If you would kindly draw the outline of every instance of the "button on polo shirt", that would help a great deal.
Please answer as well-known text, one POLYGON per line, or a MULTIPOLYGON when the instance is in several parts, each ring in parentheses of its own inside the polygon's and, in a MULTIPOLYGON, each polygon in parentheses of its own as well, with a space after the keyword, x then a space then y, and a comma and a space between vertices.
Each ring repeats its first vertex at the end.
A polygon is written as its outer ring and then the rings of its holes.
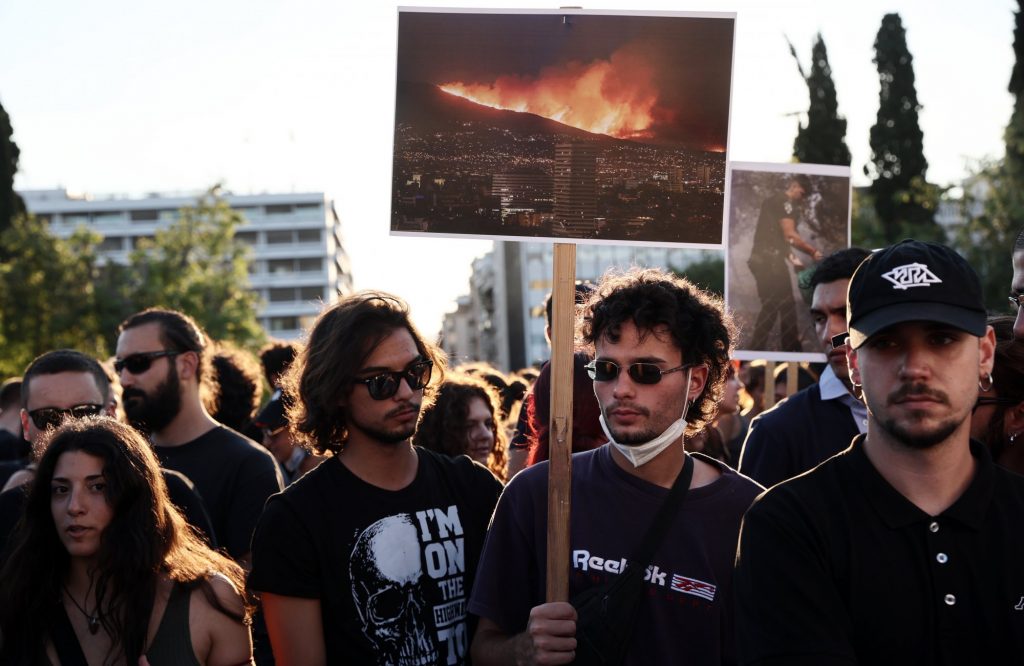
POLYGON ((867 459, 861 436, 845 451, 806 474, 770 489, 752 506, 745 517, 738 557, 736 592, 741 664, 844 664, 901 665, 1024 663, 1024 479, 996 466, 981 443, 970 443, 977 471, 965 493, 941 515, 929 516, 891 487, 867 459))

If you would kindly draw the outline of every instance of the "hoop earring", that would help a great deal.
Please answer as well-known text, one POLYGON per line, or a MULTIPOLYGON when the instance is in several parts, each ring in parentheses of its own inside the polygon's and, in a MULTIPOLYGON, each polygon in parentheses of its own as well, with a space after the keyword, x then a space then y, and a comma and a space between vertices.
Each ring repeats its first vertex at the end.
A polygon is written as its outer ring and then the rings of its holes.
POLYGON ((854 397, 858 400, 863 400, 863 390, 861 384, 853 383, 851 381, 851 386, 853 390, 852 393, 854 397))
POLYGON ((989 371, 983 378, 979 380, 978 385, 980 391, 984 392, 991 391, 994 386, 994 379, 991 373, 989 371), (983 382, 987 382, 986 386, 983 382))
POLYGON ((1017 437, 1021 434, 1019 430, 1018 432, 1012 433, 1009 437, 1009 444, 1012 445, 1014 444, 1017 437))

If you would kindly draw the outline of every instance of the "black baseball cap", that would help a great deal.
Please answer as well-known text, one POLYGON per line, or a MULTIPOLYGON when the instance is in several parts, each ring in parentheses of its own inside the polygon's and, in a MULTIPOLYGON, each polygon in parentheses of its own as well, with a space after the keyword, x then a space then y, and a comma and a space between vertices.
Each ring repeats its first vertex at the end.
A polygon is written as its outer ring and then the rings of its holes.
POLYGON ((860 264, 851 279, 848 290, 848 328, 852 348, 857 349, 872 335, 895 324, 911 321, 926 321, 948 324, 980 338, 986 332, 986 316, 980 282, 976 273, 957 252, 941 244, 909 239, 874 252, 860 264))
POLYGON ((279 388, 275 390, 267 404, 259 413, 256 417, 253 422, 256 427, 274 430, 288 423, 286 415, 286 404, 282 389, 279 388))

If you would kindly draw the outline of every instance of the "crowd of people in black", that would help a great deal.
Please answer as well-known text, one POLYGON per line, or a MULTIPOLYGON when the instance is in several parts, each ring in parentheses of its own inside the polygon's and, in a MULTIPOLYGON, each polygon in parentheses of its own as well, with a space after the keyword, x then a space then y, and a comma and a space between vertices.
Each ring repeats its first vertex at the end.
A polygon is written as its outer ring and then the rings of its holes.
MULTIPOLYGON (((189 314, 153 307, 122 322, 113 359, 103 362, 71 349, 48 351, 0 388, 0 663, 81 665, 566 664, 1018 664, 1024 654, 1024 531, 1024 451, 1024 317, 987 317, 977 274, 956 252, 939 244, 909 240, 872 252, 851 247, 820 258, 808 284, 817 338, 829 362, 802 389, 762 411, 762 392, 787 386, 760 364, 732 360, 737 330, 721 299, 663 270, 632 268, 577 288, 572 434, 569 600, 552 601, 547 594, 550 367, 508 375, 479 362, 451 367, 441 351, 418 331, 402 298, 382 292, 362 291, 324 308, 302 343, 273 342, 255 356, 210 340, 189 314)), ((1013 251, 1012 302, 1024 295, 1023 237, 1013 251)))

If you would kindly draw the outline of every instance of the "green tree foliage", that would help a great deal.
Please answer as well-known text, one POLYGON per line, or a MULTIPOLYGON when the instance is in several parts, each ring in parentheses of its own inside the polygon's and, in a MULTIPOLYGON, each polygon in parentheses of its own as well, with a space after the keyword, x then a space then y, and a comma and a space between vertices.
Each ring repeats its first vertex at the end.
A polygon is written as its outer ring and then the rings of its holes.
POLYGON ((725 268, 724 259, 721 252, 713 251, 703 251, 701 259, 690 264, 683 270, 670 266, 669 270, 675 275, 685 277, 696 285, 721 297, 724 293, 724 272, 725 268))
POLYGON ((981 281, 985 306, 993 314, 1011 312, 1007 297, 1012 277, 1011 252, 1019 226, 1021 210, 1019 189, 1009 184, 1004 163, 990 162, 981 165, 973 176, 966 180, 960 206, 965 223, 957 229, 953 244, 977 272, 981 281))
POLYGON ((921 108, 917 98, 912 60, 906 41, 906 35, 899 14, 887 14, 883 18, 875 43, 875 59, 880 83, 879 106, 875 124, 870 131, 871 161, 865 168, 865 174, 873 178, 870 190, 886 242, 895 242, 908 235, 920 238, 942 238, 942 233, 933 219, 940 192, 926 182, 927 162, 923 153, 923 133, 919 124, 918 112, 921 108))
POLYGON ((1014 109, 1004 133, 1005 155, 1001 161, 991 161, 980 165, 965 183, 961 211, 966 222, 957 232, 956 242, 957 248, 977 271, 981 280, 986 307, 993 313, 1006 313, 1011 311, 1007 298, 1012 277, 1011 254, 1016 237, 1024 225, 1024 5, 1019 0, 1015 20, 1013 47, 1016 59, 1010 78, 1008 89, 1014 97, 1014 109))
MULTIPOLYGON (((13 139, 13 129, 9 116, 0 104, 0 233, 10 226, 14 216, 25 212, 24 204, 21 198, 14 190, 14 178, 17 171, 20 151, 13 139)), ((0 256, 10 256, 4 247, 0 245, 0 256)))
POLYGON ((266 338, 255 317, 258 297, 249 287, 247 264, 248 248, 234 239, 235 227, 244 220, 211 190, 192 207, 181 209, 178 220, 146 242, 141 240, 125 265, 106 260, 97 253, 102 237, 82 227, 66 240, 53 236, 46 223, 28 214, 15 217, 11 226, 0 234, 0 244, 9 250, 11 259, 0 261, 0 376, 18 375, 37 354, 67 346, 104 359, 115 349, 117 325, 130 314, 153 305, 177 309, 191 314, 213 339, 230 341, 244 347, 257 348, 266 338))
POLYGON ((33 216, 19 215, 13 219, 10 226, 0 234, 0 243, 10 252, 11 260, 0 262, 0 336, 3 352, 0 356, 0 376, 20 375, 33 358, 48 350, 68 347, 99 356, 105 353, 103 338, 99 331, 94 310, 97 294, 91 279, 99 236, 82 231, 67 241, 58 239, 51 234, 46 224, 33 216))
MULTIPOLYGON (((249 288, 247 261, 249 249, 234 238, 235 228, 244 222, 244 218, 216 196, 217 188, 213 188, 196 202, 196 206, 182 209, 176 222, 167 228, 156 232, 154 239, 139 242, 130 257, 127 278, 132 287, 131 292, 118 294, 134 303, 132 311, 154 306, 170 308, 191 314, 213 339, 231 341, 244 347, 256 347, 266 338, 254 316, 260 297, 249 288)), ((124 285, 124 279, 118 276, 118 283, 124 285)))
POLYGON ((847 120, 839 115, 836 91, 824 41, 819 32, 812 48, 812 60, 810 74, 805 73, 794 46, 789 42, 790 51, 796 62, 800 74, 808 86, 810 100, 806 125, 800 123, 794 145, 793 157, 799 162, 819 164, 848 166, 851 162, 851 155, 845 140, 847 120))

